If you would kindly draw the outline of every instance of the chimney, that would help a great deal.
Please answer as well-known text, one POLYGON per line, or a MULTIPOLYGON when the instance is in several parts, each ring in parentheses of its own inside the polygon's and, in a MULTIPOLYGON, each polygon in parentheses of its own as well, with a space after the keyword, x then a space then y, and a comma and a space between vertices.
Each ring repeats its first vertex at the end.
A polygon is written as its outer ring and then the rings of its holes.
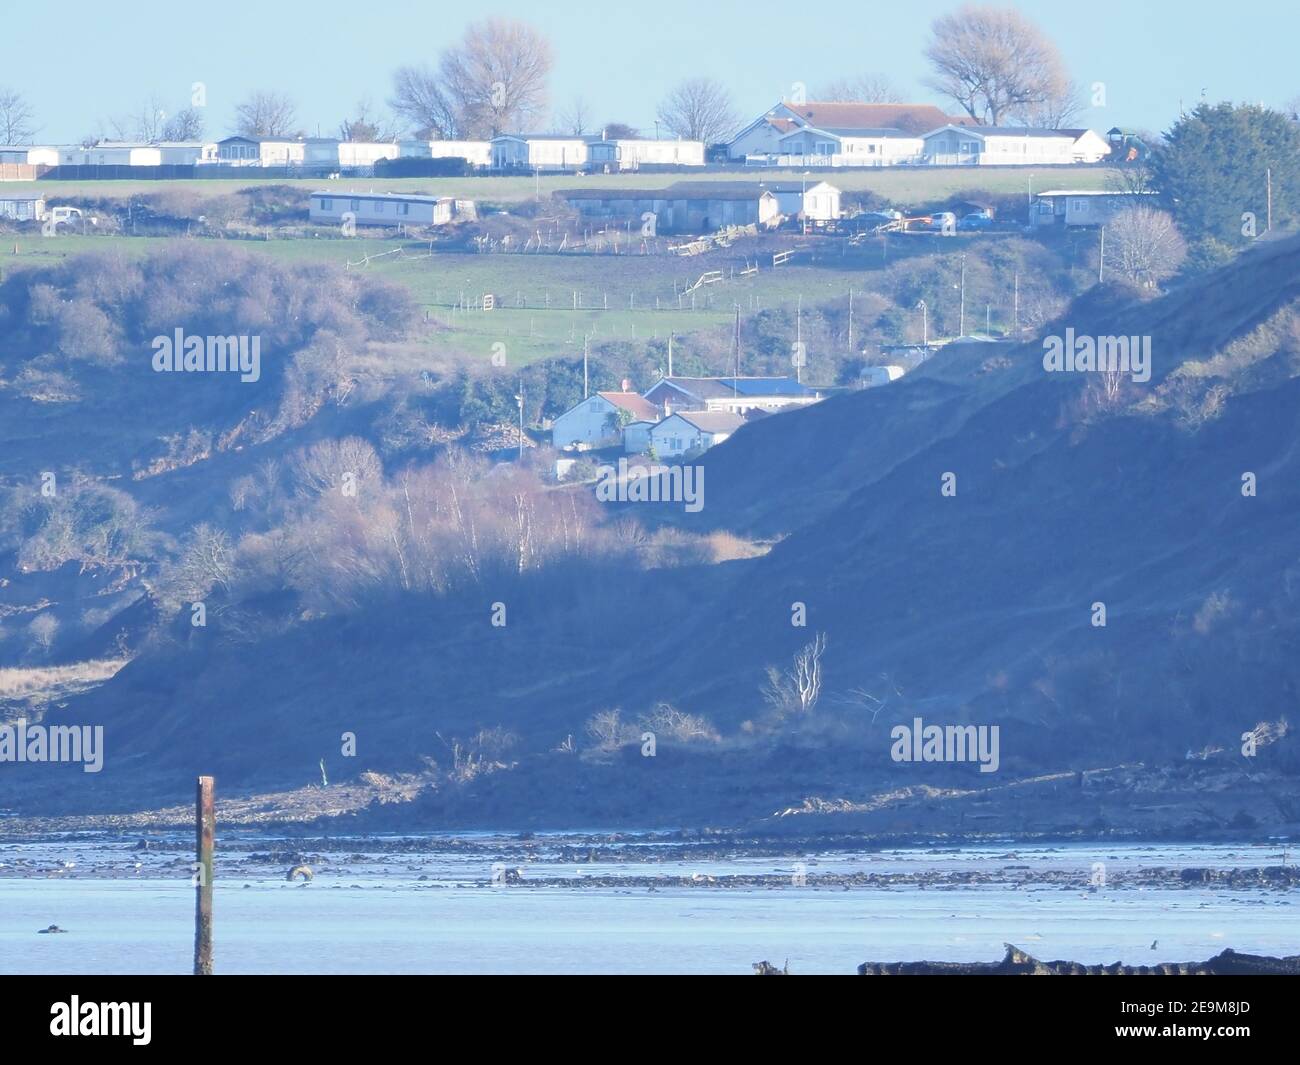
POLYGON ((671 416, 673 412, 672 409, 672 401, 666 398, 663 404, 664 417, 665 419, 671 416))

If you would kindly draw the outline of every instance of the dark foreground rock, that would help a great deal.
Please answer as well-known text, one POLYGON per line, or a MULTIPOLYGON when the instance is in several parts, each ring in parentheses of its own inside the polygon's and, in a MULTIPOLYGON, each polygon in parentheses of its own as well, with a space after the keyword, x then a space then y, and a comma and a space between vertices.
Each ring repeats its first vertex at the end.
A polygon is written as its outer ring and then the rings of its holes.
POLYGON ((1229 949, 1205 962, 1167 963, 1153 966, 1097 965, 1089 966, 1067 961, 1041 961, 1007 943, 1007 954, 1001 962, 987 963, 934 962, 866 963, 859 966, 857 974, 882 976, 901 975, 1300 975, 1300 955, 1279 958, 1236 953, 1229 949))

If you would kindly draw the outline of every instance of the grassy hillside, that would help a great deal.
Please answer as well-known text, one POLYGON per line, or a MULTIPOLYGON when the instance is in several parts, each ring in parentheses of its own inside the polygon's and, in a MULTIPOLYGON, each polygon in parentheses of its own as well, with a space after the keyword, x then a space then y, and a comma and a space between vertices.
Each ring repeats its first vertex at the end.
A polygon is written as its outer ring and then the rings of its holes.
MULTIPOLYGON (((1141 762, 1169 766, 1205 749, 1235 750, 1244 731, 1291 714, 1300 685, 1300 562, 1294 544, 1300 497, 1300 247, 1295 240, 1258 248, 1231 267, 1160 298, 1119 289, 1096 289, 1049 329, 1152 337, 1153 378, 1105 393, 1096 375, 1043 373, 1041 346, 949 349, 903 382, 750 425, 705 458, 705 507, 698 521, 656 530, 638 506, 586 518, 589 499, 448 467, 390 476, 347 505, 325 492, 291 505, 273 499, 227 590, 210 593, 214 621, 197 630, 180 614, 105 685, 67 700, 67 719, 101 722, 120 753, 93 787, 126 805, 197 771, 217 771, 231 788, 305 785, 325 758, 332 778, 352 779, 364 770, 435 775, 444 790, 473 779, 476 795, 499 811, 541 808, 557 776, 586 788, 570 748, 603 750, 592 715, 618 707, 614 741, 633 763, 639 716, 734 759, 694 809, 700 820, 750 794, 793 806, 820 790, 899 786, 939 778, 889 761, 889 728, 909 721, 1000 725, 1003 773, 1030 774, 1141 762), (767 666, 782 670, 816 634, 825 634, 824 687, 812 712, 778 711, 762 694, 767 666), (661 700, 706 722, 697 728, 652 717, 661 700), (313 544, 320 557, 304 568, 273 545, 313 544), (343 733, 357 737, 357 758, 338 756, 343 733), (285 564, 299 576, 270 584, 265 575, 285 564), (1244 473, 1256 474, 1258 494, 1242 494, 1244 473), (956 495, 941 493, 944 473, 956 474, 956 495), (791 625, 795 604, 806 609, 806 628, 791 625)), ((690 807, 689 774, 673 784, 677 811, 690 807)))

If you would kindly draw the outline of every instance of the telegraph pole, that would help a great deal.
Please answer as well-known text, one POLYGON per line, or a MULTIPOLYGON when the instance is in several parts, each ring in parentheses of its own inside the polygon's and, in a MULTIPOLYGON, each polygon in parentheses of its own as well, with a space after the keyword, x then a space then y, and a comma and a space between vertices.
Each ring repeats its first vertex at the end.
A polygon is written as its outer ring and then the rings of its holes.
POLYGON ((959 329, 959 336, 963 337, 966 335, 965 326, 966 291, 965 270, 966 257, 962 254, 961 261, 961 289, 960 306, 959 329))

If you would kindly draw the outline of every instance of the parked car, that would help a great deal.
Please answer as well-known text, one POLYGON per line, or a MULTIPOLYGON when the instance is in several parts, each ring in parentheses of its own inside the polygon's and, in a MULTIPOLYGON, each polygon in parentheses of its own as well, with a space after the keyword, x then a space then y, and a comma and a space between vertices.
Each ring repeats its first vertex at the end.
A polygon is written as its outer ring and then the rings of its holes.
POLYGON ((964 216, 957 224, 958 229, 965 232, 982 231, 992 229, 994 225, 993 219, 984 212, 975 212, 964 216))
POLYGON ((955 214, 951 212, 939 212, 932 215, 930 222, 926 223, 922 228, 928 231, 933 231, 945 233, 952 233, 956 231, 957 221, 955 214))

